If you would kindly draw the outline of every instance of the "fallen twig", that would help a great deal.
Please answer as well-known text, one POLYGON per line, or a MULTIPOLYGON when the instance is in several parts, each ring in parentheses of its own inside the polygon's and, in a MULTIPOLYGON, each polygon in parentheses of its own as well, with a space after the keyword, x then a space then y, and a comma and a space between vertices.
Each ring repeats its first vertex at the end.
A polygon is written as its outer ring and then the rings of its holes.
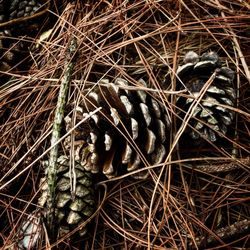
POLYGON ((57 171, 58 146, 57 141, 60 140, 61 124, 63 120, 67 93, 71 79, 75 62, 74 59, 72 59, 75 54, 77 45, 76 38, 72 38, 69 45, 68 52, 66 56, 65 63, 65 69, 63 77, 61 83, 55 114, 52 132, 51 142, 51 146, 56 145, 51 149, 50 154, 49 161, 47 169, 48 187, 48 193, 47 210, 48 208, 47 221, 49 230, 51 233, 53 239, 54 210, 55 194, 57 171))
POLYGON ((214 164, 196 164, 194 168, 193 166, 194 169, 202 172, 211 173, 229 172, 230 171, 241 168, 243 166, 250 166, 250 157, 249 157, 235 161, 226 162, 226 161, 220 163, 214 164))
POLYGON ((200 237, 196 239, 196 242, 200 249, 204 249, 204 248, 215 244, 218 243, 218 239, 219 237, 222 241, 226 241, 236 239, 240 236, 249 235, 250 227, 250 220, 244 219, 246 220, 239 221, 229 226, 218 229, 213 235, 209 235, 208 237, 204 236, 200 237))

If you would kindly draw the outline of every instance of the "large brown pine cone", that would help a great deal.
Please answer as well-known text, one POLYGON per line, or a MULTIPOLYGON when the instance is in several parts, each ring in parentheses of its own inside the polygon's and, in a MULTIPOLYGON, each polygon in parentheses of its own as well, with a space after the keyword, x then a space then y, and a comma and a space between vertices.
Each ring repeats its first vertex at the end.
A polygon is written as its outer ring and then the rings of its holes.
MULTIPOLYGON (((170 122, 165 107, 155 98, 145 91, 141 90, 132 90, 130 85, 125 79, 117 78, 113 83, 106 80, 102 80, 90 91, 86 93, 85 97, 75 109, 66 118, 66 129, 68 133, 80 120, 87 119, 81 125, 76 127, 71 135, 65 141, 65 147, 68 152, 74 152, 75 160, 81 162, 85 169, 94 173, 102 172, 108 179, 125 172, 143 168, 148 165, 158 164, 163 162, 168 150, 168 139, 170 122), (95 109, 100 107, 103 109, 87 118, 95 109)), ((139 178, 146 178, 148 171, 142 171, 133 176, 139 178)), ((139 81, 142 87, 146 87, 146 83, 141 79, 139 81)))
POLYGON ((216 141, 218 137, 226 135, 229 125, 231 125, 234 118, 234 113, 229 107, 234 107, 236 96, 235 90, 233 86, 234 74, 233 70, 223 65, 219 59, 218 53, 212 52, 204 53, 199 57, 195 52, 191 51, 185 55, 184 62, 177 70, 177 86, 178 90, 185 89, 189 92, 190 98, 179 97, 177 101, 177 106, 179 110, 179 114, 183 119, 187 112, 190 111, 195 100, 201 96, 201 91, 206 84, 210 84, 209 85, 200 102, 193 111, 189 124, 190 125, 187 131, 192 139, 199 141, 200 138, 204 138, 212 142, 216 141))

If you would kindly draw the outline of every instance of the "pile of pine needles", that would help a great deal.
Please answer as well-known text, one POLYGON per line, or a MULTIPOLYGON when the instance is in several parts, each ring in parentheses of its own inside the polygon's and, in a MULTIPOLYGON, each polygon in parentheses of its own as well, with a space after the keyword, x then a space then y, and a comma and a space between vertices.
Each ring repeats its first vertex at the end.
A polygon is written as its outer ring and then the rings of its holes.
MULTIPOLYGON (((192 50, 199 54, 209 51, 215 51, 236 72, 235 85, 238 94, 235 122, 231 127, 227 142, 222 145, 211 145, 207 148, 198 148, 176 134, 176 130, 173 124, 170 142, 170 151, 163 165, 149 166, 150 176, 145 180, 134 180, 129 174, 110 180, 97 176, 96 183, 97 214, 89 225, 87 235, 70 242, 67 236, 60 240, 60 249, 106 249, 194 249, 238 247, 242 249, 250 246, 250 170, 249 166, 250 140, 250 5, 247 0, 204 0, 157 1, 151 0, 125 1, 121 0, 83 1, 78 0, 56 5, 48 17, 54 16, 55 23, 52 28, 48 18, 37 37, 26 38, 30 43, 30 52, 29 59, 32 66, 22 71, 11 71, 11 80, 0 87, 0 159, 1 163, 0 176, 0 245, 5 249, 10 248, 18 240, 16 236, 22 222, 26 220, 28 215, 37 208, 36 202, 39 196, 39 180, 45 175, 41 161, 49 158, 52 127, 58 94, 64 73, 65 56, 73 36, 77 41, 77 54, 73 59, 75 64, 66 104, 78 103, 83 89, 91 86, 103 77, 113 79, 120 77, 127 79, 137 87, 137 80, 141 77, 145 78, 153 92, 165 106, 173 120, 176 120, 175 103, 178 93, 174 94, 176 78, 176 70, 186 52, 192 50), (47 39, 41 39, 41 34, 50 31, 47 39)), ((39 249, 43 249, 49 244, 45 233, 39 239, 39 249)))

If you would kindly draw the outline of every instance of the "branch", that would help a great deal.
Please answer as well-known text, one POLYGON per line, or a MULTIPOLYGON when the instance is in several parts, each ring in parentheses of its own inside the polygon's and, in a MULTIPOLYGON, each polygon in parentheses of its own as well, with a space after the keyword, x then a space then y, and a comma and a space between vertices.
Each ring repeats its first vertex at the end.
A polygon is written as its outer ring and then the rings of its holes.
POLYGON ((216 231, 215 230, 215 234, 207 236, 203 236, 196 239, 196 242, 200 250, 201 249, 205 249, 205 248, 210 246, 214 246, 220 242, 218 238, 225 242, 231 241, 237 239, 239 240, 241 235, 241 237, 248 236, 250 232, 250 220, 244 219, 246 220, 239 221, 229 226, 221 228, 216 231))
POLYGON ((235 161, 229 160, 231 161, 227 161, 219 162, 215 164, 210 163, 206 164, 196 164, 195 166, 190 164, 185 164, 186 167, 189 167, 198 171, 206 173, 217 173, 228 172, 237 169, 244 168, 245 165, 245 169, 249 171, 248 168, 250 164, 250 157, 245 157, 247 158, 239 159, 235 159, 235 161))
POLYGON ((55 205, 54 207, 55 199, 55 193, 57 178, 57 170, 58 148, 58 143, 57 143, 60 139, 61 130, 61 126, 64 116, 64 111, 66 102, 66 98, 73 71, 75 63, 74 57, 76 50, 77 45, 76 38, 72 38, 69 45, 68 52, 66 55, 64 70, 64 74, 62 78, 57 103, 52 131, 51 144, 52 150, 51 148, 48 164, 47 170, 48 186, 48 194, 47 207, 48 211, 47 218, 48 228, 51 233, 53 239, 54 233, 54 215, 55 205))

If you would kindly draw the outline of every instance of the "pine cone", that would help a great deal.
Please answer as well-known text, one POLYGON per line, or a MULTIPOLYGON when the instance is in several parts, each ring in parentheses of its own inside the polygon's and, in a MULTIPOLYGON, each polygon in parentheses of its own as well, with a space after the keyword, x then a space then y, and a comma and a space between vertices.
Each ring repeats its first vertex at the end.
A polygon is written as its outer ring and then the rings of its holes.
POLYGON ((3 23, 5 20, 5 12, 6 10, 5 9, 5 4, 6 6, 5 2, 7 1, 3 2, 5 1, 0 1, 0 23, 3 23))
POLYGON ((0 4, 0 22, 4 22, 12 20, 23 17, 31 16, 41 9, 45 1, 39 0, 41 1, 35 0, 24 0, 26 1, 18 0, 11 0, 7 1, 1 1, 0 4))
MULTIPOLYGON (((19 19, 19 22, 9 25, 0 29, 0 55, 1 59, 0 64, 0 71, 6 72, 10 70, 11 68, 28 55, 28 47, 30 43, 19 40, 18 43, 16 38, 20 35, 28 35, 34 36, 38 27, 41 22, 37 20, 35 21, 32 19, 28 21, 21 21, 22 17, 26 17, 31 16, 38 12, 42 10, 44 6, 45 0, 31 0, 27 1, 17 0, 12 0, 10 1, 0 1, 0 23, 4 23, 12 20, 19 19), (11 37, 15 37, 15 40, 11 39, 11 37)), ((0 75, 0 84, 4 83, 8 80, 8 76, 0 75)))
MULTIPOLYGON (((145 165, 156 164, 162 163, 167 152, 168 152, 167 145, 168 140, 167 131, 169 131, 170 122, 165 109, 161 103, 148 93, 142 90, 129 90, 129 84, 125 79, 117 78, 113 84, 106 79, 99 82, 96 87, 87 93, 85 98, 66 118, 66 129, 68 133, 80 120, 87 119, 82 124, 74 129, 74 149, 71 145, 71 135, 65 141, 65 147, 68 152, 74 152, 75 160, 81 162, 85 169, 94 173, 101 172, 109 178, 119 175, 123 173, 145 167, 145 165), (88 118, 92 111, 102 106, 102 110, 88 118)), ((147 175, 147 171, 142 171, 135 175, 136 178, 145 178, 147 175)), ((142 79, 138 81, 145 87, 146 83, 142 79)))
POLYGON ((214 52, 205 53, 199 57, 195 52, 191 51, 185 55, 184 61, 184 65, 181 65, 177 70, 177 86, 178 90, 187 89, 191 97, 189 98, 180 97, 177 101, 177 106, 179 110, 179 115, 183 118, 193 104, 195 99, 201 96, 201 91, 206 83, 212 81, 209 85, 199 104, 196 106, 189 122, 192 128, 189 127, 188 132, 192 139, 196 140, 202 137, 214 143, 218 139, 218 135, 221 136, 226 135, 228 127, 232 122, 234 118, 234 112, 226 107, 234 107, 236 95, 233 85, 234 73, 230 68, 223 66, 219 59, 219 56, 214 52))
MULTIPOLYGON (((69 232, 85 221, 93 214, 95 209, 94 194, 92 178, 92 174, 83 169, 81 165, 76 162, 74 168, 76 177, 75 194, 75 198, 71 191, 71 182, 70 177, 74 178, 73 171, 70 175, 70 164, 69 159, 65 156, 61 156, 58 158, 58 162, 57 183, 56 187, 55 216, 55 227, 58 231, 59 237, 69 232)), ((42 189, 42 193, 37 204, 45 208, 48 195, 48 185, 44 177, 41 181, 42 189)), ((85 235, 86 229, 84 228, 79 231, 79 235, 85 235)))

